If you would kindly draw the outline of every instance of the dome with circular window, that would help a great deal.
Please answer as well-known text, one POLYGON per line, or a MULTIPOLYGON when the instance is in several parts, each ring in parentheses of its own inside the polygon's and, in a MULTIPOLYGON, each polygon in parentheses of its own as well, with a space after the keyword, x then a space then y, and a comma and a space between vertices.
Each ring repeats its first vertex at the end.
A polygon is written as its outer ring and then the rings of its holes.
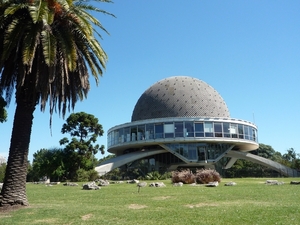
POLYGON ((145 91, 138 100, 134 108, 131 121, 136 121, 148 119, 172 117, 214 117, 229 118, 230 116, 229 111, 225 102, 219 93, 213 88, 202 80, 186 76, 173 76, 175 77, 170 77, 157 82, 145 91))

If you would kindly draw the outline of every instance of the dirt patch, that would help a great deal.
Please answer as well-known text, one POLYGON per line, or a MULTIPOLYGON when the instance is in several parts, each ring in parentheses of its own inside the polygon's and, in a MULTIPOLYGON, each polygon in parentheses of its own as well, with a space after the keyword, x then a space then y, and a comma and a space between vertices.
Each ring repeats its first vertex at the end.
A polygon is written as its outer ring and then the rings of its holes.
POLYGON ((85 221, 86 220, 90 219, 93 215, 94 214, 88 214, 84 215, 80 218, 85 221))
POLYGON ((148 207, 146 205, 132 204, 130 204, 128 208, 131 209, 142 209, 148 207))
POLYGON ((171 196, 158 196, 160 197, 155 197, 152 199, 157 200, 165 200, 171 198, 171 196))
POLYGON ((57 224, 57 220, 54 218, 50 219, 48 219, 36 220, 32 221, 32 224, 45 224, 43 223, 50 224, 57 224))
POLYGON ((212 203, 200 203, 196 204, 191 204, 185 205, 186 207, 191 208, 196 208, 205 207, 220 206, 218 204, 212 203))
POLYGON ((13 205, 11 206, 0 206, 0 211, 1 215, 3 213, 10 213, 10 212, 18 210, 29 206, 17 205, 13 205))
POLYGON ((191 204, 185 205, 186 207, 191 208, 209 207, 228 206, 238 206, 247 205, 252 204, 250 205, 267 206, 271 206, 275 204, 273 203, 264 202, 256 201, 248 201, 242 200, 240 201, 229 201, 214 203, 205 203, 191 204))

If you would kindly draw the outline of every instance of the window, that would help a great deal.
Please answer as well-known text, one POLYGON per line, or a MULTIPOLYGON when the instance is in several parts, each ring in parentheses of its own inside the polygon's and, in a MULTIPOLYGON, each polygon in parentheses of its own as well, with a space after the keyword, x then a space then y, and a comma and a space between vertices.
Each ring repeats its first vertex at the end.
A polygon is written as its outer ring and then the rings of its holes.
POLYGON ((109 134, 108 132, 107 138, 107 142, 109 148, 111 145, 111 136, 112 132, 111 132, 109 134))
POLYGON ((153 139, 154 137, 154 124, 146 124, 146 128, 145 137, 146 140, 153 139))
POLYGON ((132 127, 131 128, 131 141, 136 141, 137 135, 137 128, 138 127, 134 126, 132 127))
POLYGON ((113 144, 118 144, 119 138, 119 130, 116 130, 112 133, 114 133, 113 142, 113 144))
POLYGON ((249 136, 250 140, 254 141, 253 138, 253 131, 252 127, 249 127, 249 136))
POLYGON ((257 141, 256 138, 257 137, 256 133, 256 129, 252 128, 253 130, 253 141, 257 141))
POLYGON ((163 138, 164 129, 163 128, 163 124, 155 124, 155 138, 163 138))
POLYGON ((214 123, 214 131, 215 137, 222 137, 223 136, 222 131, 222 123, 214 123))
POLYGON ((237 138, 238 131, 237 124, 230 124, 230 133, 232 138, 237 138))
POLYGON ((144 140, 145 138, 145 125, 139 125, 138 128, 137 136, 137 140, 144 140))
POLYGON ((249 139, 247 140, 251 139, 249 137, 249 126, 244 126, 245 139, 249 139))
POLYGON ((164 127, 165 138, 173 138, 174 136, 174 124, 172 123, 166 123, 165 122, 164 127))
POLYGON ((184 133, 186 137, 194 137, 194 123, 192 122, 185 122, 185 126, 184 133))
POLYGON ((204 128, 203 123, 195 123, 195 137, 204 137, 204 128))
POLYGON ((130 134, 129 127, 125 127, 127 128, 124 128, 124 142, 130 142, 130 134))
POLYGON ((197 161, 198 158, 197 149, 196 145, 192 144, 191 144, 189 145, 188 146, 188 159, 190 160, 197 161))
POLYGON ((224 137, 228 138, 232 137, 230 135, 230 124, 228 123, 223 123, 223 131, 224 137))
POLYGON ((211 122, 206 122, 205 121, 204 126, 205 137, 213 137, 213 123, 211 122))
POLYGON ((175 122, 175 137, 183 137, 184 136, 183 133, 183 122, 175 122))
POLYGON ((238 127, 239 138, 242 139, 244 139, 244 134, 243 125, 241 124, 239 124, 238 127))

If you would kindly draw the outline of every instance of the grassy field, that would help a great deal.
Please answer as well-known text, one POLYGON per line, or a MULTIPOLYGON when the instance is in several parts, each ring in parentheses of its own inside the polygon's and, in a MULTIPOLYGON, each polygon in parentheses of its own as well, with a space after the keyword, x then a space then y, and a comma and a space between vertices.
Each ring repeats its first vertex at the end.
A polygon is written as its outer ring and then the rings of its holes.
POLYGON ((300 224, 300 185, 289 185, 290 181, 298 179, 288 178, 275 178, 279 181, 286 182, 282 185, 265 185, 266 178, 244 178, 242 179, 223 179, 218 187, 210 187, 185 185, 181 187, 173 187, 169 180, 165 181, 166 187, 162 188, 145 187, 141 189, 139 194, 135 184, 112 184, 95 191, 82 190, 81 186, 74 187, 59 185, 48 187, 42 184, 27 184, 27 194, 31 206, 9 212, 0 212, 0 224, 70 224, 91 224, 122 225, 129 224, 133 225, 185 224, 231 224, 300 224), (237 186, 223 186, 230 181, 236 182, 237 186))

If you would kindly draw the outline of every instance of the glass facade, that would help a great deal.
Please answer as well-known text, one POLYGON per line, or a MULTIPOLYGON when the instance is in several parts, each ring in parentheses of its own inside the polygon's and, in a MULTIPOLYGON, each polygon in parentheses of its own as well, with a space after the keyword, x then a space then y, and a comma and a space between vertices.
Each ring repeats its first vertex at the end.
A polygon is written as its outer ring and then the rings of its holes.
POLYGON ((197 143, 177 143, 175 144, 171 143, 167 143, 169 144, 165 144, 168 148, 184 157, 188 160, 192 162, 201 162, 205 161, 214 160, 220 156, 224 153, 230 148, 230 144, 217 144, 197 143))
MULTIPOLYGON (((192 138, 206 139, 209 138, 223 138, 242 139, 257 142, 257 130, 255 126, 248 122, 240 122, 236 120, 226 122, 217 120, 215 121, 201 121, 196 120, 192 121, 171 121, 163 122, 141 123, 137 123, 137 125, 129 124, 121 125, 114 129, 110 129, 108 133, 108 148, 115 145, 121 144, 125 142, 137 142, 151 140, 183 138, 187 139, 192 138)), ((186 152, 187 158, 196 158, 195 154, 192 152, 186 152)))

